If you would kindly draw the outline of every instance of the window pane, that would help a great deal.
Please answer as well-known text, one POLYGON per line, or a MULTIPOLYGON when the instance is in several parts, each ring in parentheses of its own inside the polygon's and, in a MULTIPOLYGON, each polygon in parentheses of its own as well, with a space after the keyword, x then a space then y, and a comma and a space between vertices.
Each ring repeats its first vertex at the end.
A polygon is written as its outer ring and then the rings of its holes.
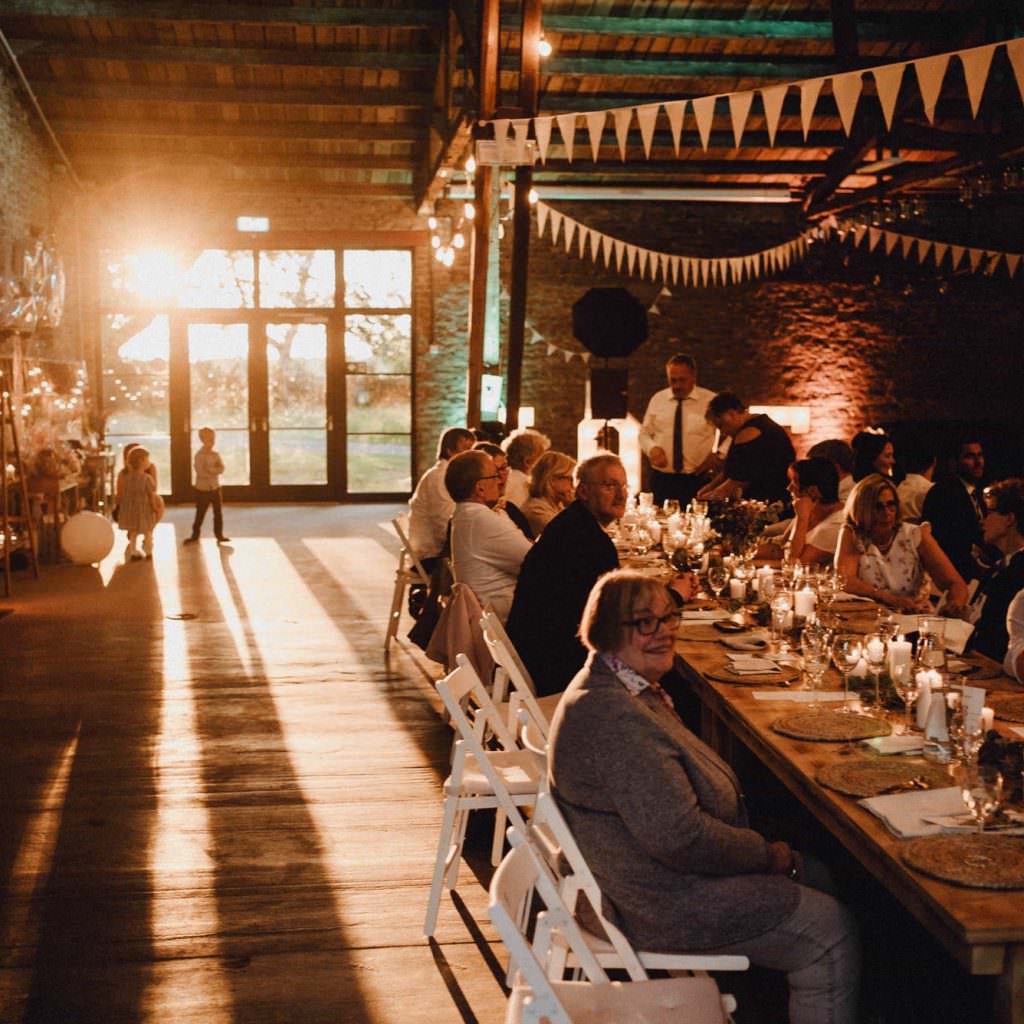
POLYGON ((411 451, 411 441, 408 435, 355 435, 347 438, 348 493, 407 492, 411 489, 410 469, 411 451))
POLYGON ((249 250, 211 250, 202 251, 183 276, 180 295, 180 305, 185 308, 220 308, 224 309, 251 308, 254 302, 255 262, 253 252, 249 250))
POLYGON ((157 468, 160 487, 167 492, 170 488, 168 374, 169 334, 169 317, 115 313, 102 318, 103 398, 108 415, 105 426, 105 436, 110 443, 119 446, 129 442, 140 443, 148 449, 157 468))
POLYGON ((271 485, 304 484, 327 484, 327 435, 325 430, 272 429, 270 435, 270 481, 271 485))
POLYGON ((260 251, 260 308, 293 308, 333 306, 335 297, 335 262, 333 250, 260 251))
POLYGON ((408 433, 411 429, 410 398, 410 377, 405 375, 386 376, 368 375, 349 375, 347 379, 347 429, 349 433, 408 433))
POLYGON ((411 316, 407 314, 375 316, 353 315, 346 317, 345 356, 349 373, 408 373, 411 369, 411 316))
POLYGON ((327 478, 326 381, 327 330, 325 324, 267 324, 267 353, 269 416, 270 479, 272 485, 293 484, 326 484, 327 478))
POLYGON ((102 304, 107 308, 130 308, 140 306, 169 306, 175 302, 178 283, 179 268, 177 256, 172 252, 156 249, 150 249, 137 252, 104 252, 100 261, 100 291, 102 304))
POLYGON ((345 304, 349 307, 363 307, 398 308, 411 306, 412 261, 411 252, 404 250, 346 250, 343 255, 343 270, 345 281, 345 304))

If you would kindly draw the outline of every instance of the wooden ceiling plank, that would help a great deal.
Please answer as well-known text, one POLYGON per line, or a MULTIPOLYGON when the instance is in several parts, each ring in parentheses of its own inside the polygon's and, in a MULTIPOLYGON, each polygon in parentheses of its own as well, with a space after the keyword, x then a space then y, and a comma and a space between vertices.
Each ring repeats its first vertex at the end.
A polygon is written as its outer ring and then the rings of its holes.
POLYGON ((261 6, 243 3, 204 3, 198 0, 71 0, 3 0, 3 15, 9 17, 89 19, 179 23, 198 22, 242 23, 251 25, 298 24, 313 26, 405 27, 415 29, 441 28, 444 14, 435 6, 410 4, 404 7, 304 7, 285 5, 261 6))
POLYGON ((78 118, 52 118, 51 123, 57 135, 88 135, 100 137, 114 135, 136 135, 140 137, 189 138, 214 138, 231 137, 257 139, 264 138, 377 140, 422 143, 424 131, 419 125, 384 126, 335 122, 322 123, 280 122, 227 123, 223 121, 200 120, 182 121, 134 120, 107 118, 95 121, 78 118))

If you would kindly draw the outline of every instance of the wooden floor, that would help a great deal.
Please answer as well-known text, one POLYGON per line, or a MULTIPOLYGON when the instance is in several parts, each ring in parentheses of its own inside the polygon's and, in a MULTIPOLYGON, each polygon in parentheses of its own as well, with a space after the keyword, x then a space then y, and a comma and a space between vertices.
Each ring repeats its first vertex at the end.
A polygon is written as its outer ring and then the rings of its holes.
POLYGON ((469 871, 460 878, 461 907, 445 896, 435 945, 421 931, 440 817, 439 787, 450 739, 436 712, 429 663, 398 647, 386 662, 382 642, 398 546, 388 524, 393 507, 308 506, 227 508, 229 546, 181 545, 192 512, 173 508, 157 531, 154 561, 123 564, 123 539, 101 567, 48 566, 38 582, 19 572, 0 627, 0 1014, 3 1024, 304 1022, 499 1022, 505 1013, 483 889, 469 871))

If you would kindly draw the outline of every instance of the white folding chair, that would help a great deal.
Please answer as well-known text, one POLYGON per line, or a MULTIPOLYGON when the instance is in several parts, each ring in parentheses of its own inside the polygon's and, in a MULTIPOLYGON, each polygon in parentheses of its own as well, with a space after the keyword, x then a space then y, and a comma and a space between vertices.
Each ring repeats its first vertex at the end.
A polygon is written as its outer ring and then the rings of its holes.
POLYGON ((539 753, 545 753, 550 725, 550 716, 558 702, 560 694, 538 699, 532 679, 497 615, 487 610, 480 619, 484 641, 496 666, 491 696, 497 706, 507 704, 509 727, 516 730, 523 745, 539 753))
MULTIPOLYGON (((561 877, 560 891, 567 904, 574 908, 579 892, 584 895, 605 933, 607 941, 587 931, 586 936, 590 948, 603 967, 620 967, 626 970, 633 980, 644 980, 649 970, 683 971, 740 971, 749 969, 749 960, 746 956, 637 951, 627 937, 603 915, 601 890, 570 829, 550 792, 543 792, 539 797, 532 816, 529 838, 543 854, 549 865, 558 865, 557 871, 561 877)), ((552 960, 554 970, 574 966, 568 959, 560 963, 556 957, 552 960)), ((563 948, 567 958, 571 951, 563 948)))
POLYGON ((590 951, 580 929, 559 896, 554 881, 536 849, 512 828, 509 835, 514 845, 493 876, 489 891, 489 915, 510 955, 515 974, 506 1014, 506 1024, 625 1024, 725 1024, 736 1005, 732 996, 722 996, 713 978, 691 977, 612 983, 590 951), (545 944, 556 933, 576 954, 587 978, 583 981, 552 980, 543 961, 545 944), (530 906, 535 891, 545 908, 537 920, 533 944, 528 937, 530 906))
POLYGON ((506 818, 524 831, 525 824, 517 808, 534 804, 546 770, 544 759, 533 752, 520 748, 465 655, 458 654, 456 669, 435 683, 458 739, 455 745, 451 772, 444 784, 444 810, 424 929, 428 937, 433 935, 443 887, 452 888, 456 885, 469 810, 496 809, 498 821, 492 851, 492 862, 499 864, 504 843, 506 818), (489 735, 501 749, 488 750, 483 745, 489 735))
POLYGON ((430 578, 410 546, 408 539, 408 516, 403 514, 392 520, 392 525, 399 539, 401 547, 395 577, 391 607, 388 619, 385 641, 385 654, 389 648, 391 642, 397 635, 402 607, 407 589, 410 585, 419 584, 429 587, 430 578))

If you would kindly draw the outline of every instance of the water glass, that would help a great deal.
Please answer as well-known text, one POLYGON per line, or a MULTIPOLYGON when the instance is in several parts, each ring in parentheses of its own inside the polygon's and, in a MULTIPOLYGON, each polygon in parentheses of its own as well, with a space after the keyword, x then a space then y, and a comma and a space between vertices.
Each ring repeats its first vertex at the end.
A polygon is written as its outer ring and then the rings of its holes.
POLYGON ((790 592, 786 590, 779 590, 774 595, 770 603, 771 617, 771 638, 773 647, 782 650, 787 621, 791 614, 792 601, 790 592))
POLYGON ((919 696, 919 686, 914 668, 909 662, 902 662, 897 664, 890 664, 890 675, 896 692, 904 704, 905 711, 903 733, 908 733, 912 732, 911 715, 911 708, 919 696))
POLYGON ((977 825, 978 833, 983 833, 985 825, 994 816, 1002 801, 1003 787, 1003 776, 996 765, 979 765, 971 763, 961 763, 954 770, 954 778, 960 790, 962 798, 977 825))
POLYGON ((835 635, 832 646, 832 654, 834 665, 843 676, 844 692, 844 711, 849 711, 849 678, 851 673, 863 659, 863 649, 862 638, 859 634, 845 633, 835 635))
POLYGON ((865 635, 863 650, 868 669, 874 680, 874 705, 875 709, 881 709, 882 703, 880 692, 880 677, 882 669, 887 660, 889 638, 886 633, 877 632, 865 635))

